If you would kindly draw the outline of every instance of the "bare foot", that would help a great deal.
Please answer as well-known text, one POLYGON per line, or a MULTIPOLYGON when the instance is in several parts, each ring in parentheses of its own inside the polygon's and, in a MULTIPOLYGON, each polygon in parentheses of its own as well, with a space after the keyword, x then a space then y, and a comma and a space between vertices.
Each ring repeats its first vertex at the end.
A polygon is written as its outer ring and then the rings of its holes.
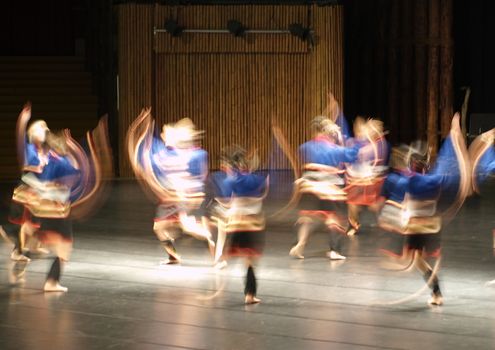
POLYGON ((168 259, 172 261, 173 260, 178 261, 174 263, 179 263, 181 258, 180 255, 178 255, 177 251, 172 247, 170 247, 166 246, 165 249, 167 253, 168 253, 170 258, 168 259))
POLYGON ((61 286, 58 282, 47 281, 44 286, 44 291, 47 292, 67 292, 69 288, 61 286))
POLYGON ((212 257, 215 257, 215 242, 210 239, 208 241, 208 246, 210 253, 212 257))
POLYGON ((222 261, 221 261, 215 264, 214 267, 215 269, 219 270, 223 269, 227 266, 227 262, 224 260, 222 261))
POLYGON ((296 245, 290 250, 289 255, 298 259, 304 259, 304 255, 303 257, 302 252, 300 246, 296 245))
POLYGON ((171 265, 180 264, 180 259, 177 259, 171 256, 170 258, 160 261, 160 265, 171 265))
POLYGON ((439 295, 433 294, 431 298, 429 299, 428 303, 431 305, 435 306, 439 306, 443 305, 443 298, 441 294, 439 295))
POLYGON ((19 253, 16 249, 14 249, 11 254, 11 260, 18 262, 20 261, 25 262, 30 262, 31 260, 31 259, 24 255, 19 253))
POLYGON ((253 295, 251 295, 249 294, 245 296, 245 304, 256 304, 261 302, 261 299, 257 298, 253 295))
POLYGON ((347 236, 355 236, 357 234, 357 230, 353 228, 349 229, 347 232, 347 236))
POLYGON ((342 255, 337 252, 332 250, 332 251, 326 253, 327 257, 331 260, 345 260, 346 258, 346 257, 342 255))

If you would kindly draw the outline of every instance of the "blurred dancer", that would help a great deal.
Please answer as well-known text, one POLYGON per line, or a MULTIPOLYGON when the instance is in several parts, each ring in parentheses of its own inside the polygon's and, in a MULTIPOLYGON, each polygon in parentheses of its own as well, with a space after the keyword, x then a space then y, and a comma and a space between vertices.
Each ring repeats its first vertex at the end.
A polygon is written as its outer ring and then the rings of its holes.
POLYGON ((214 265, 216 269, 221 269, 227 266, 227 261, 224 255, 224 247, 226 242, 227 234, 225 230, 227 217, 226 212, 226 208, 220 203, 228 203, 232 195, 232 188, 226 184, 231 182, 236 175, 231 163, 230 158, 223 153, 220 162, 220 170, 215 172, 211 173, 207 182, 205 191, 206 197, 202 205, 203 218, 206 227, 215 227, 217 232, 217 237, 215 246, 214 265))
POLYGON ((60 280, 62 264, 68 261, 72 248, 72 218, 82 217, 81 213, 89 213, 88 207, 96 207, 95 203, 102 201, 95 194, 99 191, 104 168, 111 167, 111 161, 102 167, 101 156, 109 153, 109 149, 105 122, 101 123, 92 135, 88 134, 88 143, 91 161, 81 147, 70 136, 68 130, 58 133, 50 132, 45 122, 41 120, 34 121, 25 132, 30 116, 30 107, 26 107, 21 114, 18 123, 18 144, 23 173, 21 183, 15 188, 12 200, 12 207, 7 231, 20 233, 22 227, 24 232, 33 235, 54 252, 56 256, 49 271, 44 287, 45 291, 67 292, 67 288, 60 285, 60 280), (74 206, 78 208, 72 212, 74 206))
POLYGON ((355 138, 348 140, 348 145, 359 145, 360 148, 358 158, 355 162, 348 164, 346 168, 346 184, 348 211, 349 228, 347 232, 347 236, 353 236, 359 231, 360 225, 359 214, 364 206, 375 212, 377 211, 376 204, 381 192, 381 188, 385 179, 387 169, 388 155, 388 145, 385 139, 382 122, 374 119, 369 119, 365 121, 361 118, 357 118, 354 123, 354 130, 355 138))
POLYGON ((18 151, 22 153, 19 158, 21 162, 21 169, 23 174, 22 179, 14 192, 14 197, 11 202, 8 218, 8 222, 0 230, 4 232, 11 239, 14 244, 14 249, 11 254, 12 261, 21 261, 28 262, 31 260, 24 253, 24 249, 26 238, 32 236, 39 226, 39 222, 34 218, 29 210, 23 205, 23 200, 20 201, 15 194, 21 191, 30 189, 34 191, 32 178, 39 177, 48 161, 48 148, 46 142, 47 134, 49 130, 46 122, 39 120, 33 122, 28 131, 28 142, 26 143, 25 127, 31 116, 31 105, 26 105, 21 112, 18 119, 18 128, 22 128, 20 136, 18 132, 18 144, 22 145, 18 151))
MULTIPOLYGON (((472 164, 471 179, 472 177, 473 192, 483 195, 484 186, 483 185, 487 183, 493 183, 495 172, 495 150, 494 146, 495 132, 495 128, 494 128, 478 136, 471 144, 469 148, 469 153, 472 164)), ((491 280, 486 283, 487 285, 491 286, 495 285, 495 280, 491 280)), ((495 245, 495 237, 494 239, 494 247, 495 245)))
POLYGON ((208 164, 207 153, 197 145, 201 132, 197 130, 191 120, 187 118, 183 119, 172 125, 164 125, 159 138, 154 135, 154 129, 149 110, 145 110, 129 128, 128 137, 129 153, 132 165, 136 175, 159 202, 154 221, 153 229, 168 255, 168 259, 161 262, 165 264, 175 264, 180 262, 180 256, 175 249, 174 242, 179 235, 181 231, 202 240, 206 240, 213 256, 215 245, 207 228, 202 222, 200 209, 204 198, 204 186, 208 171, 208 164))
POLYGON ((311 231, 323 223, 330 233, 330 250, 326 255, 333 260, 342 260, 346 258, 340 253, 340 235, 346 232, 345 213, 345 203, 347 196, 344 190, 344 164, 357 160, 358 146, 347 148, 342 145, 342 137, 339 127, 331 120, 320 115, 312 121, 311 126, 313 133, 313 139, 300 146, 299 150, 303 165, 303 172, 302 177, 295 181, 296 189, 301 195, 299 206, 299 217, 297 222, 299 226, 298 235, 298 242, 290 251, 290 255, 297 258, 303 259, 304 249, 311 231))
POLYGON ((472 178, 473 191, 480 194, 480 186, 491 179, 495 173, 495 150, 494 146, 495 132, 495 128, 494 128, 478 136, 471 144, 469 148, 469 154, 472 164, 471 178, 472 178))
POLYGON ((455 188, 455 202, 452 207, 458 209, 467 195, 465 171, 467 165, 463 142, 458 125, 458 120, 454 118, 453 127, 449 136, 444 142, 438 156, 435 166, 429 171, 429 151, 425 144, 417 143, 409 147, 405 146, 393 149, 391 163, 392 171, 387 177, 383 187, 383 193, 385 201, 378 218, 379 225, 389 233, 389 245, 384 250, 394 256, 410 259, 415 267, 420 271, 431 290, 431 296, 429 303, 433 305, 443 305, 443 300, 438 277, 426 260, 429 256, 439 259, 441 250, 440 232, 446 220, 447 213, 441 213, 438 208, 439 199, 447 192, 455 188))
POLYGON ((247 268, 244 294, 246 304, 260 303, 260 299, 256 298, 257 290, 257 283, 254 270, 255 265, 262 253, 265 239, 265 220, 262 208, 263 200, 266 196, 268 189, 268 178, 253 172, 255 168, 254 159, 248 157, 245 150, 237 145, 224 150, 222 158, 224 165, 224 176, 217 175, 214 179, 217 190, 216 200, 218 204, 213 211, 213 215, 218 224, 220 230, 226 234, 227 238, 225 256, 230 257, 243 257, 247 268))

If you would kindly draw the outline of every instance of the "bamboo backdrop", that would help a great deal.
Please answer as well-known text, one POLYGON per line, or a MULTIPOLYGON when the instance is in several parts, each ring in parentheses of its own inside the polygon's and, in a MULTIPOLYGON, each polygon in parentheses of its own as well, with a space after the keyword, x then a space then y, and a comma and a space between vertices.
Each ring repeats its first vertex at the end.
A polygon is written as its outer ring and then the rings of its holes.
POLYGON ((118 25, 118 55, 119 59, 118 68, 118 93, 119 99, 118 103, 119 115, 118 128, 119 160, 120 176, 131 176, 131 172, 125 146, 125 135, 130 124, 137 116, 141 109, 152 104, 152 86, 151 82, 152 74, 152 46, 153 8, 148 5, 127 4, 119 6, 118 11, 119 20, 118 25))
POLYGON ((338 100, 342 102, 343 80, 342 8, 338 6, 326 7, 302 6, 171 6, 126 4, 118 6, 119 22, 119 73, 120 103, 119 124, 121 176, 132 176, 123 144, 127 128, 143 106, 153 105, 153 113, 158 125, 190 117, 205 134, 203 145, 210 155, 210 168, 217 168, 219 164, 219 152, 223 146, 233 143, 241 144, 249 149, 257 149, 262 159, 262 166, 285 170, 290 166, 281 152, 273 152, 273 139, 270 127, 273 116, 294 149, 308 137, 308 121, 324 109, 328 92, 332 90, 338 100), (311 26, 318 37, 316 45, 311 51, 307 44, 290 35, 271 35, 267 34, 249 35, 245 38, 235 38, 227 34, 195 34, 185 33, 179 38, 172 38, 166 33, 153 34, 153 27, 162 28, 167 18, 177 18, 180 25, 190 28, 225 28, 228 19, 236 19, 253 29, 287 29, 290 23, 299 22, 311 26))

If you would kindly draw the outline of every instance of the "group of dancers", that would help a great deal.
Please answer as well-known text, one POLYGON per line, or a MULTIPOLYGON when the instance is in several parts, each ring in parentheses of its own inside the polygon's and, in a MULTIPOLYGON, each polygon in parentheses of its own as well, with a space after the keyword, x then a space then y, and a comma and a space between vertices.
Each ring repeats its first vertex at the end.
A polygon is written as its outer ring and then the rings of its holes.
MULTIPOLYGON (((451 129, 433 163, 431 151, 423 141, 391 148, 385 138, 383 123, 378 120, 357 118, 353 125, 353 137, 337 105, 311 121, 312 138, 298 147, 294 164, 297 176, 293 186, 293 195, 284 212, 297 208, 297 243, 288 252, 293 258, 304 259, 304 249, 311 232, 322 226, 329 232, 329 250, 326 256, 332 260, 345 260, 340 244, 343 237, 360 234, 360 213, 365 207, 376 215, 378 226, 388 234, 389 240, 383 251, 408 261, 420 271, 431 291, 430 305, 443 304, 438 275, 440 252, 440 233, 473 191, 495 171, 494 130, 477 137, 468 150, 459 123, 458 115, 453 117, 451 129), (437 258, 434 267, 426 261, 429 257, 437 258)), ((144 191, 158 204, 152 229, 167 254, 163 264, 179 264, 182 258, 174 243, 181 234, 187 234, 204 241, 211 254, 215 268, 220 269, 226 266, 229 257, 243 257, 246 267, 245 304, 258 303, 255 266, 264 249, 266 220, 263 205, 270 188, 269 175, 259 170, 259 155, 238 145, 226 145, 221 152, 220 170, 208 173, 208 154, 200 145, 203 133, 187 118, 165 125, 157 132, 150 109, 145 109, 130 126, 127 135, 127 149, 131 166, 144 191)), ((72 243, 72 219, 89 215, 101 198, 104 187, 103 176, 111 174, 110 152, 104 121, 93 131, 88 133, 85 148, 73 140, 67 131, 63 134, 51 132, 44 121, 33 121, 26 130, 31 111, 28 105, 21 113, 18 124, 18 147, 23 176, 13 195, 8 223, 0 229, 0 233, 14 241, 15 247, 10 258, 20 264, 27 264, 34 253, 50 247, 56 256, 47 277, 44 291, 68 291, 59 283, 62 263, 68 261, 72 243)), ((280 129, 273 130, 281 138, 280 129)), ((23 278, 17 273, 17 282, 23 278)))

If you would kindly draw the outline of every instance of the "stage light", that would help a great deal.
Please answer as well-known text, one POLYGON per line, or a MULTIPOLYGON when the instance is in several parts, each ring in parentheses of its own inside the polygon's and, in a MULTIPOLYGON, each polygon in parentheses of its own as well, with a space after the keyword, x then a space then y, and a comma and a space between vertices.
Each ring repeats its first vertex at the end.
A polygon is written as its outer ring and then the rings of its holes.
POLYGON ((235 37, 242 37, 245 35, 247 28, 240 22, 236 20, 229 20, 227 24, 228 31, 235 37))
POLYGON ((289 30, 292 35, 297 37, 301 39, 301 40, 305 40, 305 38, 307 35, 307 29, 303 27, 303 25, 299 23, 294 23, 289 25, 289 30))
POLYGON ((303 41, 308 42, 312 47, 314 44, 314 38, 313 33, 310 28, 306 27, 305 27, 300 23, 294 23, 289 25, 289 31, 292 35, 297 37, 303 41))
POLYGON ((181 35, 184 29, 184 27, 178 25, 178 24, 177 20, 170 19, 165 22, 165 28, 168 33, 173 37, 177 37, 181 35))

